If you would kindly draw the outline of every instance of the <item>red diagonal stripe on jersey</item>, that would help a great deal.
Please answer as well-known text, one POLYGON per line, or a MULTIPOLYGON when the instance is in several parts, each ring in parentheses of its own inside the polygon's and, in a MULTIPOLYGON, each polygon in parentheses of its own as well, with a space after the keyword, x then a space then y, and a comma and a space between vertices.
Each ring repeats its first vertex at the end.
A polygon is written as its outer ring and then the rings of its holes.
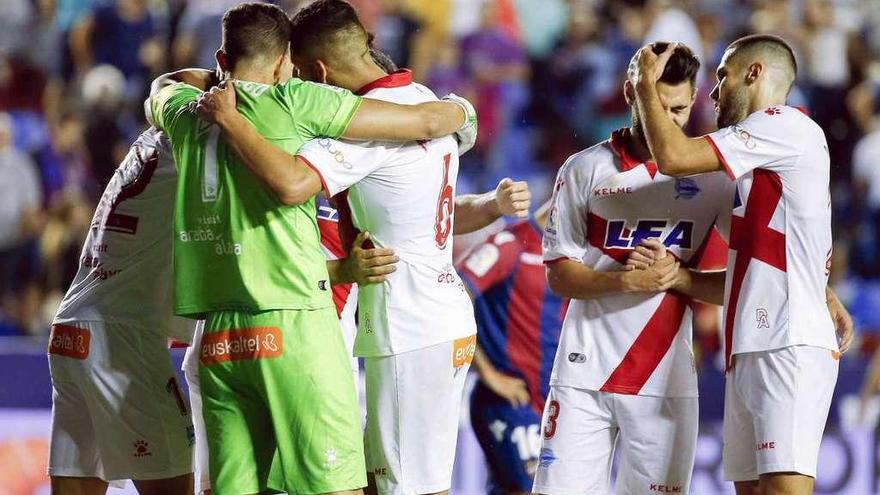
MULTIPOLYGON (((621 264, 626 264, 631 249, 613 248, 609 248, 605 246, 605 241, 607 234, 607 220, 593 213, 589 213, 587 220, 587 239, 590 245, 600 250, 605 254, 621 264)), ((628 237, 630 233, 629 229, 624 229, 624 235, 628 237)))
POLYGON ((638 394, 668 351, 672 344, 680 328, 687 305, 687 299, 675 293, 667 293, 656 310, 629 349, 623 359, 599 391, 626 394, 638 394))
POLYGON ((770 222, 782 196, 782 183, 779 174, 763 169, 756 169, 753 173, 753 179, 745 210, 745 217, 732 216, 730 235, 730 249, 736 251, 736 259, 732 275, 731 291, 726 309, 725 328, 725 341, 726 367, 730 369, 732 350, 733 330, 736 312, 743 282, 749 265, 753 258, 785 272, 787 268, 785 245, 785 234, 769 227, 770 222))

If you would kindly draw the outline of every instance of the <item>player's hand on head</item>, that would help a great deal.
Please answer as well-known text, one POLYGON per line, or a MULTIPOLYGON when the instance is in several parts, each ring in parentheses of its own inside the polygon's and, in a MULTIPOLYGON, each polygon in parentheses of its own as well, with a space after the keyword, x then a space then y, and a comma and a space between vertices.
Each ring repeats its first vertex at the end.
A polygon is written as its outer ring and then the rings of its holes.
POLYGON ((531 203, 531 193, 528 184, 524 181, 514 181, 509 178, 504 178, 499 183, 495 191, 495 200, 499 211, 502 215, 520 218, 524 218, 528 217, 531 203))
POLYGON ((371 238, 369 232, 358 233, 348 257, 345 261, 350 272, 350 278, 360 285, 367 285, 385 282, 388 275, 396 271, 396 264, 399 260, 392 249, 386 248, 363 248, 363 244, 371 238))
POLYGON ((636 65, 632 79, 634 84, 656 84, 661 78, 669 59, 678 45, 678 43, 653 43, 643 47, 637 52, 636 59, 636 65), (659 53, 655 53, 655 44, 664 49, 659 53))
POLYGON ((236 104, 236 96, 234 86, 231 81, 227 80, 200 95, 197 102, 196 111, 201 118, 207 121, 218 124, 222 124, 224 118, 237 115, 236 104))
POLYGON ((527 406, 530 402, 530 397, 527 385, 525 381, 498 371, 494 370, 490 372, 486 371, 481 374, 480 379, 487 387, 497 395, 508 401, 512 406, 516 407, 527 406))

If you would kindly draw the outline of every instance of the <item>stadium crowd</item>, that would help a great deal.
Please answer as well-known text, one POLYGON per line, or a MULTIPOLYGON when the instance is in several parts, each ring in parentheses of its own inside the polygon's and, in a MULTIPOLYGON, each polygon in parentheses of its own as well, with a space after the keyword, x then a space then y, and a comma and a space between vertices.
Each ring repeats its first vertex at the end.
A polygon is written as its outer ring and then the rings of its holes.
MULTIPOLYGON (((690 131, 703 134, 714 129, 714 109, 707 95, 714 84, 714 64, 729 41, 754 31, 781 35, 795 46, 801 70, 791 103, 805 109, 826 131, 831 155, 835 242, 833 280, 857 321, 864 357, 880 344, 880 181, 880 63, 880 6, 876 0, 707 0, 680 2, 661 0, 353 0, 378 47, 439 94, 456 92, 476 103, 481 133, 475 151, 463 157, 459 188, 463 192, 485 190, 507 175, 529 181, 539 206, 548 195, 557 169, 567 156, 608 137, 612 130, 628 124, 630 117, 621 89, 631 54, 649 40, 676 40, 686 42, 704 62, 690 131)), ((220 16, 239 0, 4 0, 0 29, 0 335, 47 335, 48 323, 77 268, 80 251, 98 197, 135 136, 145 127, 142 105, 150 79, 168 70, 187 66, 214 67, 214 52, 220 43, 220 16)), ((701 347, 710 354, 717 349, 717 311, 705 310, 698 317, 701 347)), ((308 1, 282 0, 276 3, 292 13, 308 1)))

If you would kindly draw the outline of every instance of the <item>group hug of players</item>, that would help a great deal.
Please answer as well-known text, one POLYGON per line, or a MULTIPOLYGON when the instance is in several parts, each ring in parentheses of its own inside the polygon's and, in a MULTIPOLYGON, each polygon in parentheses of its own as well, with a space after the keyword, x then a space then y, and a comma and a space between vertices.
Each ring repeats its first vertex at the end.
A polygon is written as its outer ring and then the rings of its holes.
POLYGON ((217 71, 183 70, 156 79, 144 108, 152 126, 137 139, 102 196, 83 250, 80 268, 54 319, 49 346, 53 407, 49 468, 53 494, 103 494, 113 483, 131 479, 141 494, 359 493, 367 484, 378 493, 418 495, 449 492, 465 378, 472 362, 481 379, 471 398, 472 424, 489 462, 492 493, 608 494, 613 453, 618 450, 617 494, 688 493, 698 431, 697 381, 692 349, 692 299, 723 305, 726 370, 723 470, 739 494, 810 494, 840 358, 853 335, 850 317, 827 285, 831 251, 829 160, 824 133, 805 113, 784 104, 797 72, 794 57, 785 41, 771 36, 742 37, 724 51, 713 91, 719 131, 696 139, 682 134, 693 104, 699 61, 684 44, 654 43, 635 53, 623 90, 632 111, 632 125, 568 159, 559 171, 551 200, 532 217, 492 236, 453 267, 452 235, 479 230, 502 216, 527 217, 531 198, 526 184, 505 179, 488 194, 455 196, 458 157, 476 142, 476 118, 471 104, 453 94, 441 100, 369 46, 369 38, 352 7, 342 0, 317 0, 291 18, 269 4, 243 4, 225 13, 217 71), (714 228, 730 245, 727 271, 703 272, 695 268, 714 228), (191 343, 183 364, 191 394, 187 403, 179 388, 166 346, 169 338, 191 343), (362 358, 366 382, 366 419, 357 406, 357 357, 362 358))

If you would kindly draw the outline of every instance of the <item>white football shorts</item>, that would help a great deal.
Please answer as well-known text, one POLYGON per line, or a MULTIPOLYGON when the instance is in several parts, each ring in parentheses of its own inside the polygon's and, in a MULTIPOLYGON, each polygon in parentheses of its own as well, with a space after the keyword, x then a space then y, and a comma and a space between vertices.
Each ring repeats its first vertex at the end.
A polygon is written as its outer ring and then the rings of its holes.
POLYGON ((157 330, 119 322, 92 321, 53 325, 48 357, 53 386, 53 407, 48 472, 52 476, 77 477, 95 477, 105 480, 148 480, 172 478, 192 472, 192 447, 194 436, 191 416, 171 362, 167 337, 157 330))
POLYGON ((611 466, 616 444, 620 452, 615 492, 621 495, 660 493, 688 494, 693 467, 698 430, 698 399, 694 397, 659 397, 617 394, 567 387, 551 386, 543 415, 542 444, 533 489, 534 493, 550 495, 602 495, 610 493, 611 466))
POLYGON ((775 350, 736 354, 734 367, 727 376, 725 399, 723 431, 724 444, 722 458, 725 481, 757 480, 761 474, 777 472, 792 472, 816 477, 819 450, 838 373, 839 354, 827 349, 809 346, 791 346, 775 350))
POLYGON ((451 487, 453 465, 457 442, 459 422, 465 379, 475 351, 476 339, 476 335, 396 355, 364 359, 366 379, 367 417, 365 454, 368 473, 374 475, 379 494, 414 495, 444 491, 451 487))

